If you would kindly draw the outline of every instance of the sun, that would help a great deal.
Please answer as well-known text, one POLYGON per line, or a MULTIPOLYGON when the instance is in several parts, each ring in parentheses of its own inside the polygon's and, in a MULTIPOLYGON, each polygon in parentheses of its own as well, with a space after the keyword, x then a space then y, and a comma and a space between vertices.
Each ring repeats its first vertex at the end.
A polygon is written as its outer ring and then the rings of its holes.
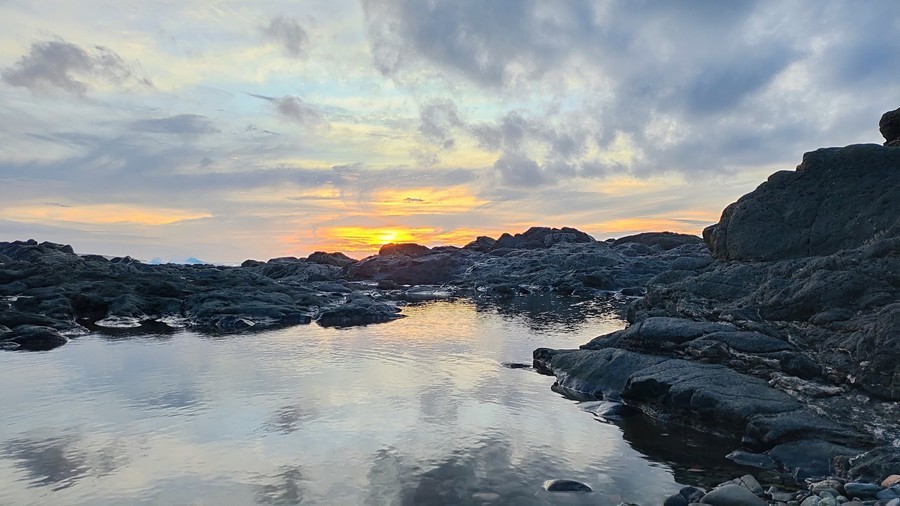
POLYGON ((400 232, 393 230, 381 230, 372 235, 375 237, 375 243, 381 244, 385 244, 395 242, 400 234, 400 232))

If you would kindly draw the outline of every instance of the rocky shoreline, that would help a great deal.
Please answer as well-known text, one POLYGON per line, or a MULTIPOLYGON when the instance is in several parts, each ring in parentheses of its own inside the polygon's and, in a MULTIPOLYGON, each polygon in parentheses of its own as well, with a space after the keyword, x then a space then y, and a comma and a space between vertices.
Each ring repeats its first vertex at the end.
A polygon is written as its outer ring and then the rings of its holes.
POLYGON ((48 351, 95 329, 189 328, 210 334, 247 332, 313 323, 337 327, 388 322, 401 316, 399 307, 408 302, 446 297, 509 300, 535 292, 608 299, 621 306, 629 324, 626 329, 596 338, 576 350, 536 349, 533 367, 556 378, 555 390, 574 399, 601 399, 614 406, 631 407, 659 420, 733 439, 732 462, 759 470, 709 491, 688 487, 665 504, 871 504, 900 505, 900 321, 900 108, 881 118, 886 145, 856 145, 812 151, 794 171, 781 171, 724 210, 721 220, 698 237, 661 231, 599 242, 577 229, 534 227, 520 234, 478 238, 464 247, 393 244, 384 246, 378 254, 358 261, 338 253, 317 252, 306 258, 277 258, 264 262, 249 260, 237 267, 202 265, 148 265, 133 259, 76 254, 70 246, 30 240, 0 243, 0 349, 48 351))

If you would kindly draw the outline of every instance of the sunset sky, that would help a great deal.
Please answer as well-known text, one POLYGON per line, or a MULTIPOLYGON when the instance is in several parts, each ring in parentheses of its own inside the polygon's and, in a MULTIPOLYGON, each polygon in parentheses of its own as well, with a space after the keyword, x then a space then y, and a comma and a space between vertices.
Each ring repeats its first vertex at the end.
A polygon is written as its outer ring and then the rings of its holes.
POLYGON ((774 170, 795 168, 804 152, 820 147, 882 141, 876 126, 881 114, 900 105, 900 1, 663 1, 411 0, 353 1, 125 0, 0 0, 0 240, 33 239, 69 243, 79 252, 175 260, 192 256, 219 263, 330 251, 363 257, 387 241, 461 245, 478 236, 521 231, 533 225, 576 227, 600 239, 644 231, 665 230, 696 233, 717 220, 723 207, 757 186, 774 170))

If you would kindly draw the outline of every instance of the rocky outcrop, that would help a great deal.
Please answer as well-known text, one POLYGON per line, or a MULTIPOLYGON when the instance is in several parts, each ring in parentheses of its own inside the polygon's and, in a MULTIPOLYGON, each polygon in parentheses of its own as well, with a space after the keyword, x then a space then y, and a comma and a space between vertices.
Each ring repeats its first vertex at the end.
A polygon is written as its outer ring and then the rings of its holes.
POLYGON ((884 113, 879 122, 879 129, 885 140, 884 146, 900 146, 900 108, 884 113))
POLYGON ((704 230, 704 237, 715 258, 726 260, 757 260, 770 261, 832 254, 843 249, 858 247, 881 234, 898 235, 898 216, 900 212, 900 150, 874 145, 853 145, 842 148, 826 148, 806 153, 796 171, 778 171, 755 190, 724 209, 720 222, 704 230))
MULTIPOLYGON (((900 444, 900 330, 900 149, 875 145, 858 145, 807 152, 796 171, 775 172, 764 184, 725 209, 719 222, 703 232, 715 262, 678 261, 648 282, 645 296, 632 303, 627 312, 628 328, 596 338, 578 350, 535 350, 535 367, 557 377, 556 389, 574 398, 599 397, 624 402, 658 418, 742 439, 742 449, 732 457, 743 462, 773 462, 797 478, 823 476, 835 470, 838 463, 880 444, 900 444)), ((882 118, 882 132, 891 137, 896 110, 882 118)), ((895 455, 888 445, 866 455, 895 455)), ((862 472, 845 467, 847 477, 862 472)))
POLYGON ((137 327, 155 322, 174 327, 189 327, 206 332, 235 332, 274 328, 307 323, 325 316, 325 325, 378 323, 398 318, 396 304, 385 300, 375 300, 362 291, 354 295, 352 307, 359 309, 352 319, 336 320, 327 315, 336 307, 347 305, 347 294, 355 290, 340 277, 347 258, 339 254, 313 254, 310 259, 280 258, 264 262, 247 261, 240 267, 224 267, 208 265, 147 265, 128 257, 109 259, 96 255, 77 255, 70 246, 32 241, 0 242, 0 345, 5 349, 41 351, 61 346, 71 337, 87 333, 90 328, 137 327))

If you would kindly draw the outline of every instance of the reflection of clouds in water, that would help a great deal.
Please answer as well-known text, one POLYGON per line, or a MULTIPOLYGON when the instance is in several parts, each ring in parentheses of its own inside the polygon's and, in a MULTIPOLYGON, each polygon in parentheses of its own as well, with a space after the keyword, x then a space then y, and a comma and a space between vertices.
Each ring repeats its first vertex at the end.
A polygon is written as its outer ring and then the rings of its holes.
POLYGON ((260 504, 275 504, 279 505, 286 504, 299 504, 303 502, 306 491, 302 469, 298 466, 282 466, 278 474, 271 477, 262 477, 258 479, 261 481, 270 481, 270 483, 256 486, 255 501, 260 504))
POLYGON ((150 407, 156 408, 173 409, 181 409, 203 406, 203 396, 196 390, 192 388, 187 389, 166 391, 155 395, 148 395, 138 400, 150 407))
POLYGON ((48 439, 15 439, 4 443, 2 454, 13 461, 14 465, 27 473, 33 487, 52 486, 53 491, 70 487, 80 480, 88 476, 100 477, 110 474, 129 461, 125 452, 115 441, 102 447, 85 450, 79 447, 82 440, 74 436, 67 435, 48 439))
POLYGON ((264 429, 271 432, 279 432, 283 434, 289 434, 294 432, 299 429, 302 422, 318 418, 318 414, 315 408, 307 407, 302 408, 296 405, 280 407, 265 424, 264 429))
POLYGON ((622 321, 617 317, 623 307, 623 302, 614 299, 563 297, 542 293, 536 293, 524 296, 517 296, 503 299, 487 298, 475 298, 475 306, 478 312, 494 312, 514 322, 522 322, 531 330, 539 333, 569 331, 576 330, 591 319, 596 326, 597 320, 610 320, 611 331, 621 327, 622 321))
POLYGON ((471 447, 454 447, 449 455, 423 463, 405 456, 394 448, 378 450, 373 456, 372 466, 367 474, 368 484, 366 504, 436 505, 441 504, 501 504, 505 505, 556 504, 562 499, 567 504, 606 504, 604 495, 592 494, 579 497, 551 497, 541 491, 541 483, 566 469, 566 465, 547 454, 532 452, 521 458, 515 458, 510 441, 496 433, 494 437, 485 437, 471 447))
POLYGON ((461 400, 458 396, 452 395, 455 391, 453 384, 449 382, 443 382, 445 383, 432 385, 422 390, 418 395, 420 406, 420 416, 423 421, 442 424, 455 423, 458 417, 458 411, 461 400))

